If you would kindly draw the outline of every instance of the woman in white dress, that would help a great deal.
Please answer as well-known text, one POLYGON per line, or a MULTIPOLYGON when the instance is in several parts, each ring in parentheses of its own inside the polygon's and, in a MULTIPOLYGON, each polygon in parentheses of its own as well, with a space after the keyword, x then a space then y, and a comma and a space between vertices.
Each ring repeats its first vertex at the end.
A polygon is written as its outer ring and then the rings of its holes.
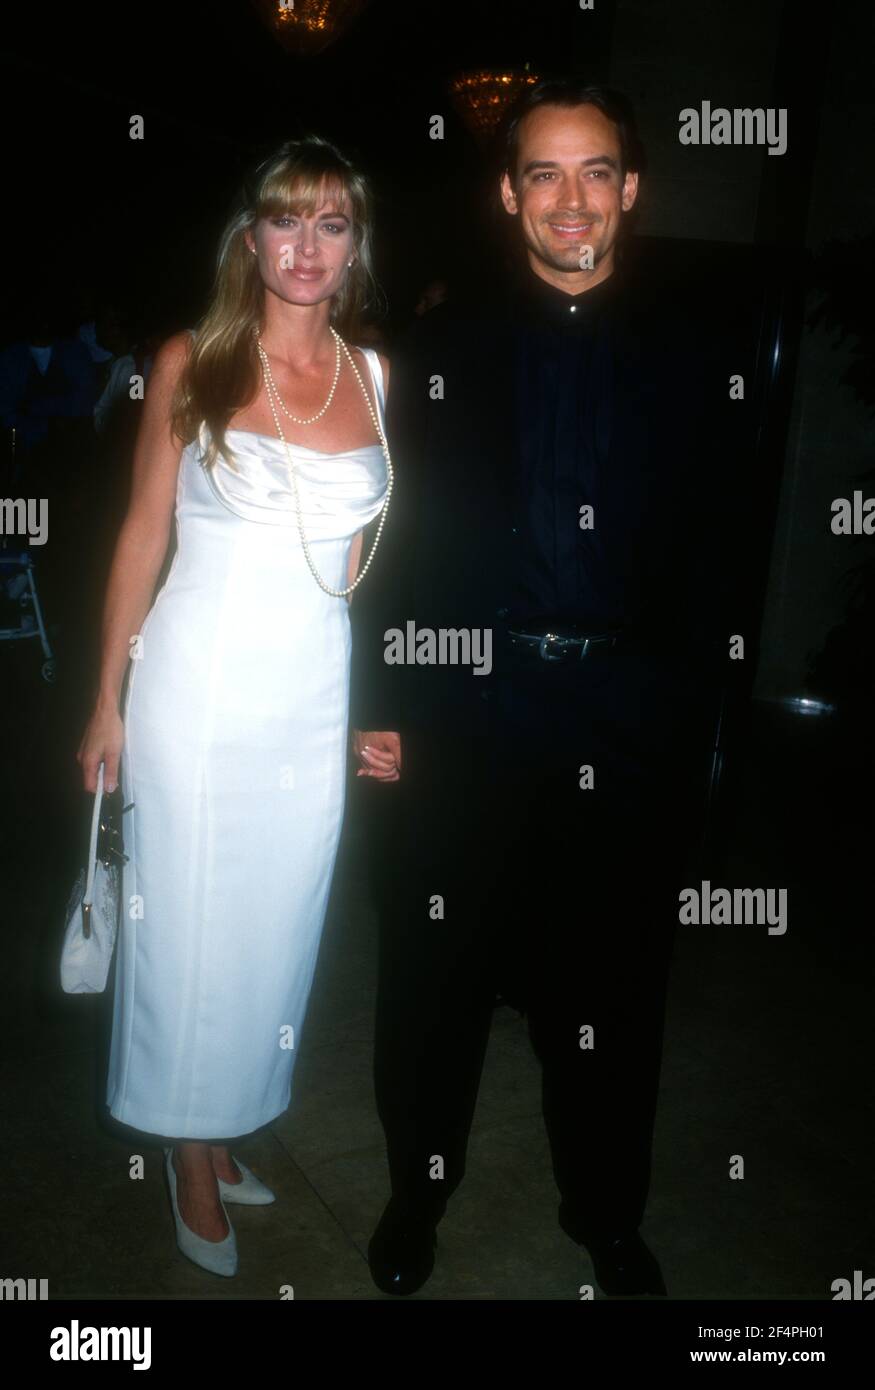
POLYGON ((94 791, 101 760, 108 791, 121 779, 126 852, 107 1099, 113 1117, 168 1140, 165 1165, 179 1248, 200 1266, 228 1276, 237 1270, 236 1240, 224 1203, 268 1204, 274 1195, 231 1154, 228 1141, 270 1122, 286 1109, 323 924, 344 808, 350 642, 347 602, 369 565, 361 554, 362 528, 387 508, 392 475, 383 422, 388 363, 372 350, 346 345, 372 283, 370 198, 364 180, 330 144, 310 139, 287 144, 260 168, 222 239, 213 302, 197 330, 170 338, 155 357, 136 448, 131 498, 109 576, 98 693, 78 754, 86 790, 94 791), (168 578, 152 603, 175 515, 177 547, 168 578))

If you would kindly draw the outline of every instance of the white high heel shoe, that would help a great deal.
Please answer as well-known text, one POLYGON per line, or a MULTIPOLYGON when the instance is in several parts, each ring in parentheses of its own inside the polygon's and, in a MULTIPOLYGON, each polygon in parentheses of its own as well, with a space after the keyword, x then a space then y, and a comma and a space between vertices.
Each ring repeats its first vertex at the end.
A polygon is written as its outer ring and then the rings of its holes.
POLYGON ((165 1166, 176 1230, 177 1246, 188 1259, 209 1272, 228 1277, 234 1276, 237 1272, 238 1260, 236 1237, 223 1203, 223 1211, 228 1221, 229 1233, 221 1242, 208 1241, 189 1229, 180 1215, 177 1197, 177 1181, 172 1159, 173 1148, 165 1148, 165 1166))
POLYGON ((236 1203, 243 1205, 266 1205, 276 1201, 275 1194, 240 1161, 232 1155, 233 1160, 242 1175, 243 1181, 237 1184, 231 1184, 217 1177, 220 1196, 224 1202, 236 1203))

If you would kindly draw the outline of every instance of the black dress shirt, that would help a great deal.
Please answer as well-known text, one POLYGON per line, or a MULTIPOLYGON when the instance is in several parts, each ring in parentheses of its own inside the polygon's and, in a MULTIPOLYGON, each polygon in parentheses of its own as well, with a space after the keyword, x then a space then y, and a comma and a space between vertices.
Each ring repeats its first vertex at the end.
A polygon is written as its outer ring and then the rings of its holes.
POLYGON ((617 490, 606 486, 607 438, 612 381, 610 319, 619 286, 616 272, 591 289, 572 297, 531 273, 519 284, 515 297, 516 422, 519 443, 514 512, 515 563, 508 608, 510 626, 545 622, 581 626, 595 633, 623 625, 621 557, 610 553, 607 509, 618 506, 617 490))
POLYGON ((703 643, 725 653, 725 626, 718 592, 725 567, 717 535, 727 495, 727 461, 718 446, 726 428, 703 439, 700 404, 717 378, 707 366, 704 340, 659 288, 655 303, 642 300, 641 287, 625 268, 576 298, 550 287, 529 271, 494 301, 461 298, 429 311, 394 353, 387 415, 388 435, 397 469, 390 513, 378 555, 351 607, 353 634, 352 720, 358 728, 473 727, 489 706, 486 677, 475 678, 465 665, 384 662, 387 630, 494 630, 496 672, 500 669, 506 628, 571 627, 590 634, 622 629, 629 638, 654 643, 658 659, 676 669, 682 661, 700 663, 703 643), (581 506, 593 508, 592 528, 581 528, 581 506))

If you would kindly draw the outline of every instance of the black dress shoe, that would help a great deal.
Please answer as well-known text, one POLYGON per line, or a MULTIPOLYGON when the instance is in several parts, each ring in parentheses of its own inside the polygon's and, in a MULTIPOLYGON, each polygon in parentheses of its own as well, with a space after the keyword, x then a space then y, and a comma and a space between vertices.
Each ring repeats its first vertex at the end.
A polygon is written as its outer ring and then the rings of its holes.
POLYGON ((560 1207, 559 1220, 563 1230, 587 1249, 592 1261, 597 1282, 604 1293, 610 1296, 627 1296, 647 1294, 668 1296, 658 1262, 637 1231, 601 1235, 585 1234, 576 1231, 560 1207))
POLYGON ((415 1292, 425 1284, 432 1272, 435 1260, 437 1216, 432 1211, 400 1206, 394 1200, 390 1200, 371 1239, 368 1249, 368 1263, 374 1283, 382 1292, 399 1295, 406 1295, 415 1292))
POLYGON ((667 1296, 667 1290, 657 1261, 637 1231, 583 1242, 592 1260, 597 1281, 603 1292, 609 1296, 650 1294, 667 1296))

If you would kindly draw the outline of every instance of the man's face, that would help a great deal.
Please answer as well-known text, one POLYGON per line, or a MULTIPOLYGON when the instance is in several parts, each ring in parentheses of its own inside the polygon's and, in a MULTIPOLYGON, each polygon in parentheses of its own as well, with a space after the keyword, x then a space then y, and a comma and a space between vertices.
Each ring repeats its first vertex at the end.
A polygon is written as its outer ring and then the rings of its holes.
POLYGON ((638 191, 638 173, 621 174, 619 136, 615 125, 596 106, 586 105, 570 108, 543 104, 522 119, 518 131, 516 176, 513 185, 507 173, 501 178, 502 203, 509 214, 518 215, 531 269, 542 279, 573 294, 589 288, 607 278, 613 272, 615 246, 623 213, 632 208, 638 191))

